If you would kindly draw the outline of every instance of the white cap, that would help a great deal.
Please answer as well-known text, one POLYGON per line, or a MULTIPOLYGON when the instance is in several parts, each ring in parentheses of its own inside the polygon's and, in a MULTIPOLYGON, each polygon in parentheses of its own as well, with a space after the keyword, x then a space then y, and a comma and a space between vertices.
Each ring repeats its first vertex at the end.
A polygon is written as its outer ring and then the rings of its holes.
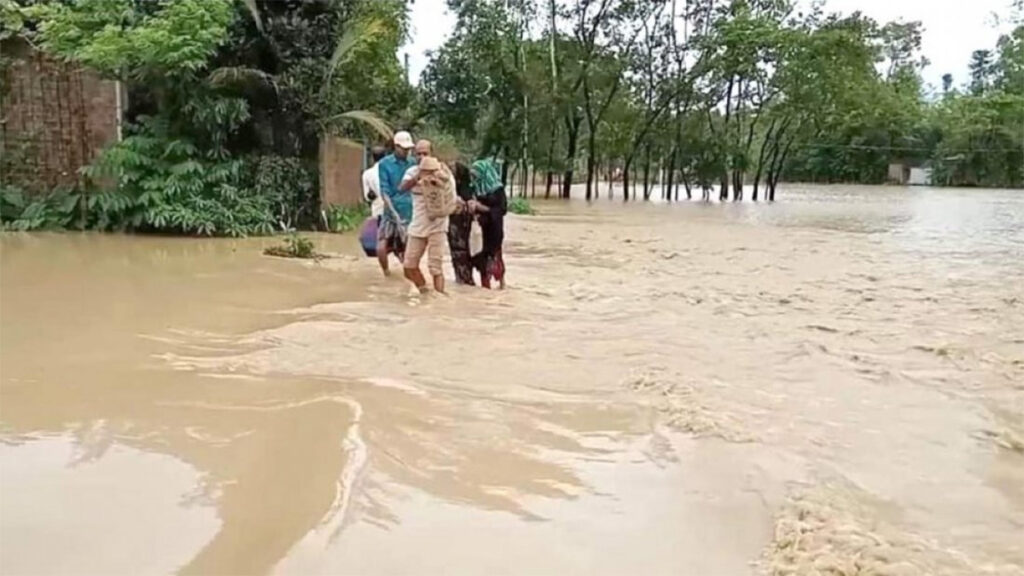
POLYGON ((407 149, 410 149, 414 147, 414 143, 412 138, 408 131, 400 131, 395 133, 393 141, 396 147, 407 149))

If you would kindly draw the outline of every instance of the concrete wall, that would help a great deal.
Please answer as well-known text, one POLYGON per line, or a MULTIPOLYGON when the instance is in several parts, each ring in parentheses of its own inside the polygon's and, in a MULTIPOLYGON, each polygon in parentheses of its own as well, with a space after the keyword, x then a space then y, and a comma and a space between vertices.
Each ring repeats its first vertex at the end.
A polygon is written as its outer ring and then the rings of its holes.
POLYGON ((888 183, 893 184, 902 185, 906 184, 910 174, 909 168, 905 165, 901 163, 891 163, 888 168, 887 179, 888 183))
POLYGON ((361 178, 364 160, 364 148, 359 144, 342 138, 326 136, 321 139, 320 152, 321 202, 324 207, 331 205, 341 205, 352 206, 362 202, 361 178))
POLYGON ((15 56, 12 65, 3 72, 0 95, 0 182, 19 186, 31 192, 41 193, 59 186, 72 186, 80 181, 79 168, 90 163, 108 143, 117 141, 117 83, 101 79, 95 74, 71 64, 59 62, 14 41, 8 41, 2 46, 5 56, 15 56))

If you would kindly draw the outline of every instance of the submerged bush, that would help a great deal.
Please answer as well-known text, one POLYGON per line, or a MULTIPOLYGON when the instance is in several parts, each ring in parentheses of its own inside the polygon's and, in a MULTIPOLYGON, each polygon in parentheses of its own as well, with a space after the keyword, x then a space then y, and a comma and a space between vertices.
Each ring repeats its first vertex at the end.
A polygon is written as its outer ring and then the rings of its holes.
POLYGON ((333 205, 328 207, 324 212, 328 231, 336 233, 341 233, 353 231, 358 229, 370 214, 369 208, 364 204, 360 204, 356 206, 347 206, 333 205))
POLYGON ((284 245, 270 247, 263 250, 265 255, 280 257, 311 259, 318 259, 324 256, 316 252, 314 243, 309 239, 296 234, 292 234, 285 238, 284 245))
POLYGON ((18 187, 2 186, 0 190, 0 224, 4 230, 26 231, 67 228, 72 225, 81 202, 81 195, 76 191, 59 189, 46 195, 30 196, 18 187))
POLYGON ((520 197, 514 197, 509 199, 508 206, 508 211, 514 214, 523 215, 534 215, 535 211, 530 203, 526 198, 520 197))

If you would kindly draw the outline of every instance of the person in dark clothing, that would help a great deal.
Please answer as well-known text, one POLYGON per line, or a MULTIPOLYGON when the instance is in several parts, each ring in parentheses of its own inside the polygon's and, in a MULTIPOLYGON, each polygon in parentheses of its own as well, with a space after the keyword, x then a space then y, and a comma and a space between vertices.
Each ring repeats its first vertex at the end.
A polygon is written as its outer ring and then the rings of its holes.
POLYGON ((503 258, 504 220, 507 210, 507 200, 505 191, 501 181, 498 163, 492 158, 484 158, 474 162, 471 168, 474 196, 470 209, 478 215, 483 237, 483 249, 480 254, 473 257, 473 265, 481 272, 481 285, 486 288, 490 288, 492 279, 498 280, 500 289, 505 289, 505 267, 503 258))
POLYGON ((475 285, 470 250, 470 238, 473 216, 468 209, 469 203, 473 197, 470 169, 462 162, 455 162, 451 168, 456 180, 456 193, 460 201, 460 209, 450 216, 449 223, 448 238, 452 264, 457 284, 470 285, 475 285))
POLYGON ((479 271, 481 276, 481 286, 490 289, 492 279, 498 281, 500 290, 505 288, 505 266, 503 258, 504 224, 504 218, 507 212, 507 199, 504 187, 500 187, 488 194, 474 199, 473 209, 478 216, 483 238, 483 250, 473 258, 473 267, 479 271))

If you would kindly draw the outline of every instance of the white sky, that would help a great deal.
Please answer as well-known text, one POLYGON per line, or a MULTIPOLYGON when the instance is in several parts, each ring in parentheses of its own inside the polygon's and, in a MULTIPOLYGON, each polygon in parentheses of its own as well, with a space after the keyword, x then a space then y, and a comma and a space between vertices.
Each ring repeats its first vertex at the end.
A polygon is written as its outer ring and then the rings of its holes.
MULTIPOLYGON (((896 20, 921 20, 924 26, 923 53, 932 63, 924 72, 925 81, 935 86, 940 86, 942 74, 952 73, 956 84, 965 83, 967 78, 967 65, 972 51, 984 48, 993 49, 1000 33, 1008 27, 1005 23, 999 28, 993 27, 994 13, 1005 17, 1009 11, 1010 0, 826 0, 825 10, 847 13, 858 10, 881 22, 896 20)), ((428 61, 426 52, 442 45, 455 24, 455 18, 448 12, 445 0, 415 0, 412 11, 412 40, 402 51, 409 53, 411 81, 417 82, 428 61)))

